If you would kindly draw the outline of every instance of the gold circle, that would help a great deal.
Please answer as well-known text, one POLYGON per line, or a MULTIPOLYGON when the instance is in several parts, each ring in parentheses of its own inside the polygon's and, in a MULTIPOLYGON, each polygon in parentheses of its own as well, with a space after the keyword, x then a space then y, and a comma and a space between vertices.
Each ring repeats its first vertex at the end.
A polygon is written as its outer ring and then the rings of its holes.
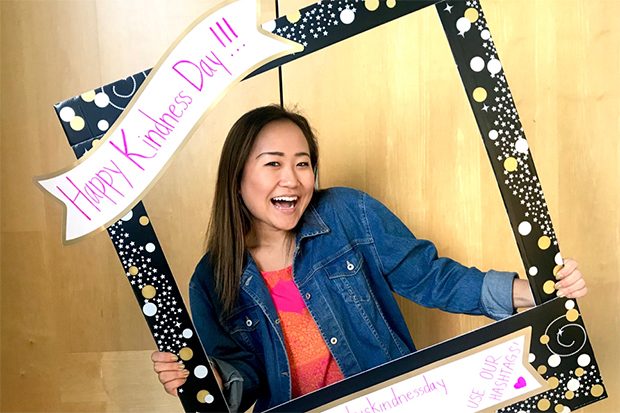
POLYGON ((486 100, 487 96, 487 92, 484 88, 480 87, 477 87, 473 92, 472 97, 473 95, 474 100, 478 102, 482 102, 486 100))
POLYGON ((575 370, 575 374, 578 378, 579 377, 583 376, 584 372, 583 368, 580 367, 575 370))
POLYGON ((553 270, 553 275, 556 276, 557 276, 558 272, 565 266, 561 265, 556 265, 553 270))
POLYGON ((551 280, 549 280, 545 282, 543 286, 543 290, 546 294, 550 294, 554 293, 555 289, 555 283, 551 280))
POLYGON ((539 400, 537 404, 538 409, 542 411, 545 411, 549 409, 551 404, 549 400, 545 398, 539 400))
POLYGON ((504 162, 504 167, 509 173, 517 169, 518 163, 516 159, 512 157, 508 157, 504 162))
POLYGON ((602 385, 597 384, 597 385, 592 386, 591 390, 590 388, 590 394, 591 392, 592 396, 597 397, 601 396, 603 393, 604 389, 602 385))
POLYGON ((289 14, 286 16, 287 20, 291 23, 296 23, 301 17, 300 11, 298 10, 294 12, 289 14))
POLYGON ((554 376, 555 377, 550 377, 547 381, 552 390, 553 389, 557 388, 559 384, 559 380, 554 376))
POLYGON ((370 11, 375 11, 379 6, 379 0, 365 0, 364 4, 365 4, 366 9, 367 9, 370 11))
POLYGON ((388 8, 392 8, 395 7, 396 3, 396 0, 387 0, 387 3, 386 4, 388 8))
POLYGON ((472 23, 473 23, 477 21, 479 17, 479 12, 474 8, 469 8, 465 11, 464 16, 472 23))
POLYGON ((569 322, 573 322, 577 320, 579 316, 579 314, 577 310, 573 308, 573 309, 568 310, 566 314, 566 318, 569 322))
POLYGON ((179 356, 181 359, 186 361, 191 359, 193 356, 193 352, 189 347, 185 347, 181 349, 179 353, 179 356))
POLYGON ((73 130, 78 131, 82 130, 85 126, 85 122, 83 118, 79 116, 75 116, 70 122, 70 126, 73 130))
POLYGON ((540 337, 540 341, 542 345, 547 344, 550 340, 549 336, 547 335, 543 335, 540 337))
POLYGON ((574 398, 574 392, 569 390, 565 394, 565 398, 568 400, 570 400, 574 398))
POLYGON ((96 94, 94 90, 91 90, 91 91, 83 93, 81 96, 82 100, 86 102, 92 102, 95 98, 96 94))
POLYGON ((547 371, 547 367, 544 365, 540 365, 537 370, 540 374, 545 374, 547 371))
POLYGON ((206 390, 202 390, 197 393, 197 400, 202 403, 206 403, 205 398, 211 393, 206 390))
POLYGON ((538 241, 538 245, 541 250, 545 250, 548 249, 551 244, 550 238, 546 236, 541 236, 538 241))
POLYGON ((140 216, 139 223, 143 226, 145 226, 149 224, 149 218, 146 216, 142 216, 141 218, 140 216))
POLYGON ((556 413, 560 413, 564 411, 564 406, 561 404, 557 404, 555 407, 555 411, 556 413))
POLYGON ((92 149, 95 149, 99 147, 101 143, 100 139, 94 139, 91 143, 92 149))
POLYGON ((145 285, 147 286, 143 287, 141 291, 144 298, 149 299, 153 298, 156 294, 156 288, 151 285, 145 285))
POLYGON ((134 276, 138 274, 138 268, 135 266, 131 266, 129 269, 129 273, 134 276))

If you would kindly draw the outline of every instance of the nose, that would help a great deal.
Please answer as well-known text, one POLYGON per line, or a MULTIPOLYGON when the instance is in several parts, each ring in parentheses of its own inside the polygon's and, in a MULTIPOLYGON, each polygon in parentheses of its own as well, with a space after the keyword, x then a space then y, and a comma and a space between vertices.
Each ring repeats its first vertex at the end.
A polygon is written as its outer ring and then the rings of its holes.
POLYGON ((298 180, 297 174, 294 167, 287 166, 287 167, 282 168, 282 172, 280 178, 280 185, 284 187, 293 188, 297 186, 299 181, 298 180))

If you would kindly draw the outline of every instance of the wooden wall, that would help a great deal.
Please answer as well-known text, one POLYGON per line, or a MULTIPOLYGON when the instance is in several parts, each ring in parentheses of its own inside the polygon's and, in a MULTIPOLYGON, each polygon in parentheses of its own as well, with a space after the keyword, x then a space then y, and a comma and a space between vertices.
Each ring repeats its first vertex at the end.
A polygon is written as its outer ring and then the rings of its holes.
MULTIPOLYGON (((149 355, 155 348, 106 233, 67 248, 60 245, 61 210, 32 185, 30 177, 59 169, 74 160, 51 105, 154 65, 166 48, 191 21, 219 1, 215 0, 5 0, 0 3, 1 27, 1 285, 1 377, 0 410, 43 412, 182 412, 179 401, 165 394, 151 370, 149 355)), ((299 105, 319 132, 321 152, 320 186, 346 185, 365 190, 388 205, 418 236, 433 240, 441 253, 482 269, 523 270, 495 180, 434 8, 429 8, 283 67, 285 103, 299 105)), ((581 411, 588 412, 620 412, 619 310, 620 210, 620 3, 615 0, 483 0, 482 4, 525 129, 564 256, 577 258, 591 290, 580 305, 610 398, 581 411)), ((218 155, 225 133, 236 117, 250 108, 278 100, 278 76, 273 70, 236 87, 218 106, 144 201, 176 278, 185 295, 193 267, 201 255, 218 155)), ((424 347, 483 325, 484 319, 443 313, 400 302, 418 347, 424 347)), ((280 0, 280 13, 287 14, 307 4, 305 0, 280 0)), ((263 21, 275 17, 273 1, 263 1, 263 21)))

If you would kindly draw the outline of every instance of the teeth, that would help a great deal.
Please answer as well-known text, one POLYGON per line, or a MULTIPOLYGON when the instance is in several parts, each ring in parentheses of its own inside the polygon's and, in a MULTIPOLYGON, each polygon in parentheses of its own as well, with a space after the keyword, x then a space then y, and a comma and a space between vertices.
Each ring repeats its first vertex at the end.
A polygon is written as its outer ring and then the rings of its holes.
POLYGON ((296 196, 292 197, 276 197, 272 199, 275 201, 281 201, 290 202, 295 201, 299 198, 296 196))

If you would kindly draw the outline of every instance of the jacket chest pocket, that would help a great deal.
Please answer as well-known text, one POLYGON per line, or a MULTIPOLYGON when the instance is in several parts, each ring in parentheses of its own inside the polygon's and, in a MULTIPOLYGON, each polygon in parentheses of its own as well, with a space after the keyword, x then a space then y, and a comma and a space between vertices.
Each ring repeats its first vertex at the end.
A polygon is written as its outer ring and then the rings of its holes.
POLYGON ((258 349, 255 343, 257 343, 259 339, 258 335, 261 322, 261 317, 262 313, 257 305, 252 307, 247 308, 234 315, 225 321, 224 325, 233 339, 234 339, 243 346, 256 353, 258 349))
POLYGON ((363 255, 358 251, 354 250, 350 250, 332 261, 323 267, 330 282, 342 295, 346 302, 350 302, 355 303, 369 301, 370 299, 369 288, 363 270, 364 262, 363 255))

